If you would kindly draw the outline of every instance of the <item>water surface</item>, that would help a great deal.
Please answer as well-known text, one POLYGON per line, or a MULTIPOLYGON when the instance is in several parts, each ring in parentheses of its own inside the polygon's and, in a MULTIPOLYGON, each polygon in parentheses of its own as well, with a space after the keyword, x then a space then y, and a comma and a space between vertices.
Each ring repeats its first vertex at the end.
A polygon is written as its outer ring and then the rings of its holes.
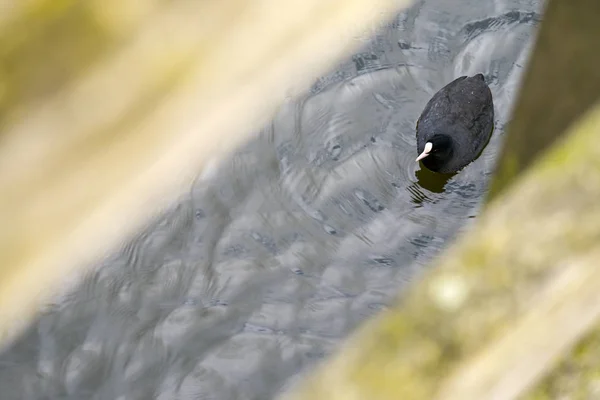
POLYGON ((307 95, 283 105, 270 125, 240 151, 199 178, 188 196, 103 262, 75 290, 59 298, 26 334, 0 356, 1 399, 88 399, 107 400, 268 399, 306 372, 340 343, 357 325, 386 306, 475 218, 491 175, 540 17, 541 1, 521 0, 424 0, 399 15, 358 52, 315 83, 307 95), (494 94, 497 124, 492 139, 480 158, 456 175, 446 178, 421 170, 414 160, 417 156, 414 129, 417 118, 431 95, 456 77, 483 72, 494 94))

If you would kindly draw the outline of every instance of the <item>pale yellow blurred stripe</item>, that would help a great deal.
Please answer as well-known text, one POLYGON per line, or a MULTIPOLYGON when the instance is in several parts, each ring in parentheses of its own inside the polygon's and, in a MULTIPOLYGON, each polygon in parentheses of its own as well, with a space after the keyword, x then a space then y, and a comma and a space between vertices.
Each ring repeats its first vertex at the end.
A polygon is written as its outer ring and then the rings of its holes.
MULTIPOLYGON (((112 29, 121 31, 133 26, 138 23, 151 13, 155 11, 156 7, 159 3, 165 3, 167 0, 130 0, 126 1, 114 0, 86 0, 96 11, 99 18, 105 21, 112 26, 112 29)), ((12 23, 26 23, 31 15, 38 15, 40 20, 46 19, 54 15, 59 15, 61 11, 76 4, 79 0, 0 0, 0 33, 5 28, 12 23)))
POLYGON ((106 2, 114 10, 104 9, 100 1, 94 3, 99 23, 122 37, 110 51, 79 78, 39 104, 30 102, 20 105, 0 134, 0 219, 0 340, 4 341, 14 336, 29 322, 42 302, 63 280, 111 249, 141 227, 147 218, 173 201, 186 188, 208 159, 223 156, 266 122, 283 99, 304 89, 338 60, 364 43, 357 38, 410 2, 402 0, 320 0, 202 1, 180 0, 168 2, 153 1, 150 8, 138 0, 119 21, 121 2, 106 2))

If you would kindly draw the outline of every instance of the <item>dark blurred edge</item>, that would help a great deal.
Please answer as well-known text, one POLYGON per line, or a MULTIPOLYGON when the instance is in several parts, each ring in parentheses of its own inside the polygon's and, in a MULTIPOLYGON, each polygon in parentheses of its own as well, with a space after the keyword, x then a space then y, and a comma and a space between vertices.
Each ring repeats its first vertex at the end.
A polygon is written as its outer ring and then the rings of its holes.
POLYGON ((591 107, 600 97, 600 0, 548 0, 534 50, 529 60, 528 67, 521 86, 508 131, 485 202, 493 201, 500 194, 546 150, 567 131, 568 127, 591 107))

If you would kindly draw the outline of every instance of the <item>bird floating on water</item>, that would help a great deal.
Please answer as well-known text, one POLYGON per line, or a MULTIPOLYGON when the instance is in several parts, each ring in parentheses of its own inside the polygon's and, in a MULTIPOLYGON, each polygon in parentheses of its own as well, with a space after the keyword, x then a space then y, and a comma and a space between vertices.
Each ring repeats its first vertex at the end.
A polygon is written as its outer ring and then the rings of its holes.
POLYGON ((447 174, 459 171, 478 157, 490 139, 493 129, 494 109, 491 91, 484 78, 483 74, 479 73, 471 77, 463 76, 459 77, 442 88, 429 100, 417 122, 416 131, 418 156, 416 162, 421 161, 425 167, 432 171, 447 174))

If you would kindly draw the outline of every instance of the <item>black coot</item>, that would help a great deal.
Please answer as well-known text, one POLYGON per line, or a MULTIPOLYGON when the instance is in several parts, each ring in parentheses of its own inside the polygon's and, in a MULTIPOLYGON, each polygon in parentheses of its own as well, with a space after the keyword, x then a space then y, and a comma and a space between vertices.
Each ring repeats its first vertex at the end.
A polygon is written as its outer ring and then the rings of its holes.
POLYGON ((451 82, 437 92, 427 104, 417 123, 416 130, 418 154, 417 163, 420 159, 424 166, 432 171, 442 173, 455 173, 477 158, 489 140, 493 129, 494 110, 491 92, 482 74, 478 74, 471 77, 462 76, 451 82))

